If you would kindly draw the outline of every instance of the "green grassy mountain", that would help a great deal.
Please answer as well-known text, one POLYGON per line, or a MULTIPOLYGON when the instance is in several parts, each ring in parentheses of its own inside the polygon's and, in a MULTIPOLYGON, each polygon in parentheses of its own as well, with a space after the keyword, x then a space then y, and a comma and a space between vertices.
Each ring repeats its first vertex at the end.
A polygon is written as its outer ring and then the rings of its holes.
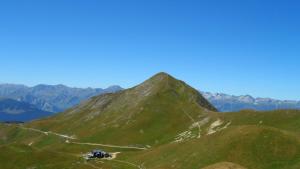
POLYGON ((84 103, 76 107, 65 112, 44 120, 37 121, 28 125, 31 127, 54 131, 70 135, 74 135, 79 138, 90 141, 100 141, 104 143, 124 144, 129 145, 133 144, 152 145, 160 144, 169 142, 173 140, 179 132, 186 131, 192 124, 196 125, 191 129, 193 137, 198 137, 199 129, 196 123, 209 117, 214 118, 216 109, 200 95, 198 91, 192 88, 183 82, 177 80, 168 74, 160 73, 141 84, 128 90, 121 91, 114 94, 106 94, 95 97, 84 103), (123 136, 126 132, 126 137, 123 136))
POLYGON ((196 90, 179 80, 165 73, 159 73, 138 86, 112 94, 97 96, 73 108, 45 119, 35 121, 21 125, 0 125, 0 168, 7 169, 32 168, 41 169, 60 168, 83 169, 87 168, 124 169, 225 169, 296 169, 300 168, 300 111, 294 110, 285 110, 264 112, 250 111, 245 111, 229 113, 220 113, 196 90), (83 154, 93 149, 102 149, 114 154, 114 158, 107 160, 95 160, 87 161, 82 158, 83 154))

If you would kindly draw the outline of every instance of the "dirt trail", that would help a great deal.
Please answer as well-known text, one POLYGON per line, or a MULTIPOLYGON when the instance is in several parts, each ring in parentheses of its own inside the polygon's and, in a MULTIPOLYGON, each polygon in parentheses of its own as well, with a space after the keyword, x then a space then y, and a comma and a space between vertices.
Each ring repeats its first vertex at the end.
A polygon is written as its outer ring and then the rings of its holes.
POLYGON ((48 133, 59 136, 60 137, 61 137, 74 140, 77 139, 75 136, 70 136, 57 133, 49 131, 48 133))
MULTIPOLYGON (((128 146, 123 146, 111 145, 95 143, 74 142, 67 140, 66 139, 66 143, 69 144, 88 145, 99 146, 115 148, 127 149, 146 150, 149 148, 136 147, 128 146)), ((19 127, 26 130, 30 130, 32 131, 41 133, 48 136, 50 134, 51 134, 64 138, 72 140, 78 139, 75 137, 57 133, 55 132, 48 131, 44 131, 37 129, 33 128, 29 128, 22 126, 19 127)), ((120 152, 114 152, 116 153, 112 153, 112 157, 109 159, 108 160, 112 161, 129 165, 135 167, 139 169, 145 169, 145 168, 139 165, 129 162, 115 159, 120 152)), ((103 169, 99 167, 89 163, 84 163, 84 164, 96 169, 103 169)), ((77 156, 79 156, 76 154, 67 153, 63 152, 59 152, 55 151, 55 153, 60 153, 68 155, 77 156)), ((30 143, 30 147, 31 145, 33 143, 30 143)))
POLYGON ((147 148, 138 147, 124 146, 111 145, 107 144, 91 143, 74 142, 73 142, 68 142, 72 144, 85 145, 99 146, 108 147, 115 148, 130 149, 143 150, 147 150, 147 148))
POLYGON ((201 136, 201 128, 200 124, 198 124, 196 120, 188 113, 184 110, 182 109, 184 113, 193 123, 194 124, 196 124, 198 128, 198 134, 197 138, 200 138, 201 136))
POLYGON ((41 133, 47 135, 51 134, 56 135, 60 137, 61 137, 74 140, 75 139, 77 138, 73 136, 63 135, 65 134, 60 134, 55 132, 49 131, 43 131, 38 129, 25 127, 21 126, 20 128, 27 130, 29 130, 41 133))
MULTIPOLYGON (((94 143, 78 142, 74 142, 67 140, 66 139, 66 143, 76 144, 81 145, 89 145, 96 146, 109 147, 113 148, 130 149, 143 150, 147 150, 148 148, 141 147, 125 146, 112 145, 108 144, 94 143)), ((76 137, 72 136, 65 135, 50 131, 44 131, 37 129, 33 128, 29 128, 21 126, 20 128, 27 130, 29 130, 41 133, 47 135, 51 134, 64 138, 72 140, 78 139, 76 137)))
POLYGON ((19 127, 22 129, 29 130, 41 133, 47 135, 48 135, 48 132, 45 132, 37 129, 24 127, 22 126, 19 127))

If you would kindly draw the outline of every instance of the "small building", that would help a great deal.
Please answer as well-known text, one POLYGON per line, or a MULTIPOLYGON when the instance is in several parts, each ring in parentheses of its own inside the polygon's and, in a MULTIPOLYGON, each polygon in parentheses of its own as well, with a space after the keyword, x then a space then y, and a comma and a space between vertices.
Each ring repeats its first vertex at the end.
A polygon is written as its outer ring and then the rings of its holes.
POLYGON ((112 156, 108 153, 104 151, 100 150, 94 150, 91 152, 93 156, 93 158, 108 158, 112 156))

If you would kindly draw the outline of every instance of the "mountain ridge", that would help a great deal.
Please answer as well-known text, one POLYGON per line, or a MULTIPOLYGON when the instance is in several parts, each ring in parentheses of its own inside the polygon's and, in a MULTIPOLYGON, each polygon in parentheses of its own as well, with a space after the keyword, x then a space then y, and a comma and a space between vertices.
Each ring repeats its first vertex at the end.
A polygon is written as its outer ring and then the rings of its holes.
POLYGON ((206 99, 207 99, 222 112, 234 112, 239 111, 245 109, 251 109, 259 111, 264 111, 280 109, 300 109, 300 101, 286 100, 273 99, 271 98, 253 97, 250 95, 242 95, 238 96, 221 93, 201 92, 206 99))
POLYGON ((134 87, 114 93, 105 94, 93 97, 89 100, 67 111, 46 119, 33 122, 29 125, 33 127, 40 127, 57 132, 61 132, 87 139, 92 141, 100 138, 104 143, 125 144, 133 144, 137 142, 141 144, 154 145, 161 144, 173 140, 179 132, 187 129, 195 123, 191 130, 192 137, 200 137, 200 129, 197 122, 208 118, 213 119, 217 110, 196 90, 191 87, 184 82, 176 79, 165 73, 158 73, 142 83, 134 87), (132 135, 126 138, 120 137, 125 133, 129 133, 132 135), (160 131, 157 131, 157 126, 160 126, 160 131), (161 138, 162 133, 168 133, 161 138), (95 126, 102 126, 96 130, 95 126), (85 125, 80 125, 85 122, 85 125))
POLYGON ((0 161, 3 169, 36 168, 42 167, 46 169, 65 168, 83 169, 87 168, 128 169, 164 169, 168 168, 181 169, 199 169, 204 167, 223 168, 242 167, 250 169, 298 169, 300 165, 299 159, 300 155, 300 110, 282 110, 263 112, 248 110, 225 113, 216 112, 214 107, 195 89, 183 82, 165 74, 158 74, 140 84, 135 87, 113 93, 109 93, 93 97, 70 109, 50 117, 19 125, 0 124, 0 161), (100 149, 112 154, 112 159, 100 159, 86 160, 87 153, 94 149, 100 149), (12 156, 16 163, 9 163, 12 156))
POLYGON ((18 101, 12 99, 6 98, 0 98, 0 121, 5 122, 15 121, 24 122, 30 121, 36 119, 42 118, 53 115, 53 113, 44 111, 36 108, 35 106, 24 102, 18 101))
MULTIPOLYGON (((87 100, 91 97, 101 94, 120 91, 124 89, 117 85, 112 85, 105 89, 99 88, 86 88, 70 87, 61 84, 57 85, 47 85, 43 84, 37 85, 30 88, 36 88, 40 90, 32 90, 36 92, 27 91, 29 87, 24 85, 6 84, 0 84, 0 96, 26 102, 30 104, 36 105, 37 108, 46 111, 54 112, 58 112, 63 111, 76 105, 83 101, 87 100), (48 94, 49 92, 56 93, 56 98, 48 94), (64 90, 55 91, 55 88, 59 88, 64 90), (53 90, 45 90, 48 88, 53 90), (39 93, 39 92, 44 93, 44 95, 39 93), (6 91, 5 88, 9 88, 6 91)), ((242 95, 238 96, 221 93, 217 93, 207 92, 201 91, 201 94, 215 106, 219 111, 224 112, 234 112, 239 111, 245 109, 249 109, 265 111, 271 110, 282 109, 300 109, 300 101, 290 100, 282 100, 269 98, 257 97, 256 98, 249 95, 242 95)))
POLYGON ((0 84, 0 97, 10 98, 16 100, 26 102, 33 105, 42 110, 52 112, 58 112, 63 111, 79 103, 84 100, 96 95, 106 93, 115 92, 123 89, 119 86, 115 85, 109 87, 105 89, 99 88, 81 88, 69 87, 61 84, 57 85, 49 85, 41 84, 31 87, 23 85, 9 84, 0 84))

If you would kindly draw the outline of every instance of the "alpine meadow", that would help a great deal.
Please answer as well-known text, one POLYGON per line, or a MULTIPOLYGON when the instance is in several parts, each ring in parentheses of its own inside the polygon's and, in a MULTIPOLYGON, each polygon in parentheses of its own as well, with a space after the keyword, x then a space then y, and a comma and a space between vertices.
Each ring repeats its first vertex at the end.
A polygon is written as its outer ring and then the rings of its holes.
POLYGON ((300 169, 300 13, 300 1, 294 0, 5 0, 0 0, 0 169, 300 169))
POLYGON ((176 79, 165 73, 159 73, 141 84, 123 91, 96 96, 66 111, 47 118, 23 124, 1 124, 1 145, 0 150, 1 168, 72 168, 76 169, 91 168, 130 168, 151 169, 180 168, 193 169, 197 168, 210 169, 234 168, 239 169, 296 169, 300 167, 300 112, 296 110, 281 110, 265 112, 261 112, 250 110, 228 113, 220 113, 197 91, 184 82, 176 79), (84 160, 84 153, 99 147, 113 155, 111 158, 103 159, 84 160))

